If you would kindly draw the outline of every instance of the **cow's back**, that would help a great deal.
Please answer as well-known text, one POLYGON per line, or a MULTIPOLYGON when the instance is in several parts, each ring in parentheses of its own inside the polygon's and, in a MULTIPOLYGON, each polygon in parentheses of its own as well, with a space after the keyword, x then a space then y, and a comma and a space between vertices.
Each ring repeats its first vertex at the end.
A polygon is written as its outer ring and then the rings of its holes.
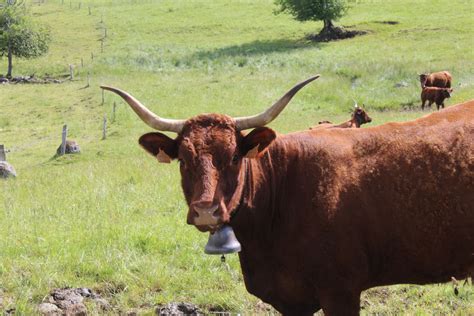
POLYGON ((430 74, 427 78, 425 85, 428 86, 444 88, 450 88, 451 86, 452 77, 450 73, 446 71, 440 71, 442 72, 438 72, 430 74))
POLYGON ((380 126, 358 130, 323 130, 312 132, 312 136, 321 140, 335 156, 330 160, 337 163, 332 172, 336 180, 335 190, 328 195, 329 200, 326 209, 317 211, 332 213, 330 222, 334 229, 334 239, 349 242, 346 246, 340 245, 340 249, 364 249, 367 262, 367 286, 407 282, 420 283, 448 281, 451 276, 464 278, 470 269, 474 269, 474 174, 474 102, 470 101, 407 123, 391 123, 380 126))

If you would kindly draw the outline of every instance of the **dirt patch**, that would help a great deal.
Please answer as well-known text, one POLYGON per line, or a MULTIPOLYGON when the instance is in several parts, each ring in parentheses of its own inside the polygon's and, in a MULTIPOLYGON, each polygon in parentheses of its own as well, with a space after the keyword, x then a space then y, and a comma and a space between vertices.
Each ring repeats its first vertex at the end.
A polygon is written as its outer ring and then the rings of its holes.
POLYGON ((341 40, 363 35, 370 33, 365 30, 354 30, 341 27, 334 27, 331 32, 327 32, 323 31, 317 34, 312 34, 307 36, 307 40, 308 39, 315 42, 325 42, 341 40))
POLYGON ((111 310, 111 307, 107 300, 103 299, 100 295, 87 288, 63 288, 61 289, 54 289, 47 298, 44 299, 42 303, 38 306, 38 312, 42 315, 52 316, 55 315, 71 315, 78 316, 87 315, 87 309, 84 303, 86 300, 94 302, 101 310, 106 311, 111 310))
POLYGON ((399 24, 401 22, 390 20, 387 20, 383 21, 374 21, 374 23, 382 24, 395 25, 399 24))
POLYGON ((55 78, 49 77, 39 78, 34 75, 29 75, 31 76, 22 76, 10 78, 5 78, 7 77, 0 76, 0 84, 59 84, 70 80, 70 79, 69 75, 64 76, 64 78, 55 78))

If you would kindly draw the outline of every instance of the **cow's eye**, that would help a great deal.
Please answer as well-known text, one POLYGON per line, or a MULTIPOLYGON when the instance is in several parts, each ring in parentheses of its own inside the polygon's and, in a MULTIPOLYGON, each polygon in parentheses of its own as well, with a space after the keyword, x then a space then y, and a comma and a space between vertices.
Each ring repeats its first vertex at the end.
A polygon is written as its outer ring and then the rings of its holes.
POLYGON ((239 160, 239 156, 238 154, 234 154, 233 158, 232 159, 232 163, 234 164, 238 164, 239 160))

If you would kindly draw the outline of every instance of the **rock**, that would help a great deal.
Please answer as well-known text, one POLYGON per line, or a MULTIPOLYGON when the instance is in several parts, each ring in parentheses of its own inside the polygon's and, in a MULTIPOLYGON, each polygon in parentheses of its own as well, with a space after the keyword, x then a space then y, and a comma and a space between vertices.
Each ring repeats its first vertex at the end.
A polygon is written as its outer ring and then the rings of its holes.
POLYGON ((15 177, 17 176, 16 172, 13 166, 7 162, 5 161, 0 161, 0 178, 4 178, 15 177))
POLYGON ((156 308, 155 313, 157 315, 167 315, 165 316, 171 315, 175 316, 176 315, 203 315, 199 310, 199 309, 196 305, 188 303, 169 303, 165 305, 161 305, 156 308))
POLYGON ((49 303, 43 303, 38 306, 38 311, 40 314, 45 315, 52 316, 61 315, 61 309, 59 309, 56 305, 49 303))
POLYGON ((408 87, 408 83, 404 81, 402 81, 400 82, 395 84, 394 87, 398 88, 407 87, 408 87))
POLYGON ((99 306, 102 311, 110 311, 112 308, 109 302, 106 300, 102 298, 95 298, 94 300, 97 305, 99 306))
MULTIPOLYGON (((65 154, 72 154, 81 153, 80 148, 78 144, 75 140, 66 140, 66 143, 65 154)), ((61 144, 57 149, 56 153, 57 153, 58 156, 61 155, 61 144)))
POLYGON ((87 309, 84 303, 84 300, 92 300, 104 311, 110 311, 112 308, 108 301, 104 299, 98 294, 87 288, 63 288, 61 289, 54 289, 50 294, 46 302, 44 302, 38 306, 38 310, 44 315, 58 315, 79 316, 83 316, 87 315, 87 309))

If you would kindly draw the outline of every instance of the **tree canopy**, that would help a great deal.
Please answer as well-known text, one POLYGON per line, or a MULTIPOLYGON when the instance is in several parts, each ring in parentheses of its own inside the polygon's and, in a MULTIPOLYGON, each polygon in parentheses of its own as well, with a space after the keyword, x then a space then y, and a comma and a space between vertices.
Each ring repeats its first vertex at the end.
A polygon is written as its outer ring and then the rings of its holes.
POLYGON ((29 18, 25 7, 16 1, 9 0, 3 4, 0 10, 0 54, 2 57, 6 55, 8 59, 8 66, 7 77, 11 77, 12 73, 13 64, 12 60, 14 56, 21 58, 31 58, 38 57, 46 53, 49 49, 50 35, 48 30, 33 23, 29 18))
POLYGON ((298 21, 324 21, 324 26, 320 33, 330 37, 332 33, 344 33, 342 28, 334 28, 332 21, 337 20, 347 12, 348 7, 345 0, 275 0, 275 3, 280 7, 274 12, 279 13, 289 13, 298 21))
POLYGON ((285 12, 291 14, 297 21, 306 21, 311 20, 316 21, 333 20, 337 20, 345 14, 348 8, 345 0, 275 0, 275 3, 280 6, 277 12, 285 12))

